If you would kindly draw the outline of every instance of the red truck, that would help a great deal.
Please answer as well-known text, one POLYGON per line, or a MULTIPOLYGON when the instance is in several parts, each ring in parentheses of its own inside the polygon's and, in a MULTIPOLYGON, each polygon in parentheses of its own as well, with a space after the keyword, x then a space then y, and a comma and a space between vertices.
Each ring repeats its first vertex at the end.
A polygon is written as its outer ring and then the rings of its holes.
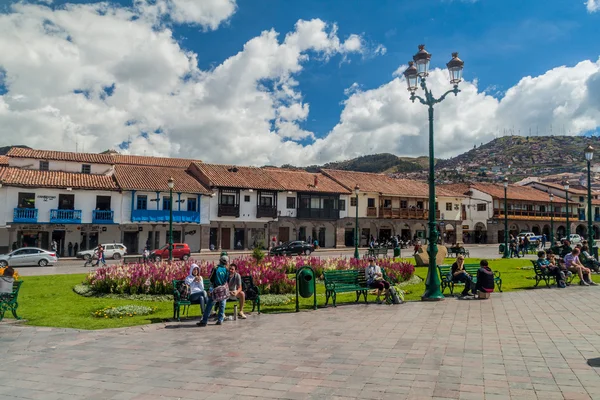
MULTIPOLYGON (((174 243, 173 248, 172 255, 173 259, 180 259, 186 261, 190 257, 191 253, 189 246, 185 243, 174 243)), ((157 250, 152 251, 150 255, 150 259, 158 263, 162 259, 168 259, 169 255, 169 246, 168 244, 157 250)))

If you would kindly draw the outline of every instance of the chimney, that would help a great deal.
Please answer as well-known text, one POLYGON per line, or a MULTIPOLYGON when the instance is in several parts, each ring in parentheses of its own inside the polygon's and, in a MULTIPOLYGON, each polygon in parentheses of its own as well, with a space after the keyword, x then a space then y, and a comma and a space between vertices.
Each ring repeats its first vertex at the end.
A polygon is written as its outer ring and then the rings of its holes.
POLYGON ((316 174, 314 177, 314 187, 316 188, 318 184, 318 177, 316 174))

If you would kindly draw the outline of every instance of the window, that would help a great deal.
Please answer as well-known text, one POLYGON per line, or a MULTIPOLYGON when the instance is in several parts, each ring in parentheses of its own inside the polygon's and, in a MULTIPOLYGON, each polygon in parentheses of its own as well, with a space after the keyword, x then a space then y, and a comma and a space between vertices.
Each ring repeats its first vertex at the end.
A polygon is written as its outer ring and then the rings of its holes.
POLYGON ((84 174, 91 174, 91 165, 87 164, 82 164, 82 167, 81 172, 84 174))
POLYGON ((245 195, 244 198, 244 202, 250 202, 250 195, 245 195))
POLYGON ((187 211, 192 212, 196 212, 197 210, 197 199, 193 198, 188 198, 187 201, 187 211))
POLYGON ((287 197, 287 203, 286 208, 289 209, 295 209, 296 207, 296 201, 295 203, 296 198, 294 197, 287 197))
POLYGON ((58 209, 63 210, 74 210, 74 195, 70 194, 59 194, 59 200, 58 209))
POLYGON ((579 197, 579 202, 584 202, 584 197, 582 196, 579 197))
POLYGON ((423 209, 423 203, 424 205, 423 201, 417 201, 417 203, 416 208, 419 209, 423 209))
POLYGON ((368 198, 368 207, 375 207, 375 199, 373 198, 368 198))
POLYGON ((350 206, 355 207, 356 207, 357 203, 357 198, 355 197, 351 197, 350 200, 350 206))
POLYGON ((49 162, 47 161, 40 161, 39 164, 39 169, 42 171, 48 171, 49 169, 49 162))
POLYGON ((345 211, 345 200, 339 200, 339 210, 341 211, 345 211))
POLYGON ((446 205, 446 211, 452 211, 452 204, 451 202, 447 202, 446 205))
POLYGON ((477 211, 481 211, 482 212, 487 211, 487 204, 483 203, 484 204, 477 204, 477 211))
POLYGON ((111 209, 111 197, 109 196, 97 196, 96 199, 96 210, 107 211, 111 209))
POLYGON ((227 205, 235 205, 235 195, 231 194, 221 194, 221 200, 220 204, 227 205))
POLYGON ((163 197, 163 205, 162 209, 165 210, 170 210, 171 203, 171 199, 168 197, 163 197))
POLYGON ((542 205, 539 206, 539 211, 543 213, 546 212, 546 206, 542 205))
POLYGON ((141 210, 146 210, 147 208, 147 195, 138 195, 137 198, 137 205, 136 209, 141 210))
POLYGON ((435 202, 435 209, 436 211, 440 209, 439 208, 438 202, 435 202))
POLYGON ((19 192, 18 195, 18 208, 25 208, 30 209, 35 208, 35 193, 25 193, 19 192))
POLYGON ((384 208, 390 208, 392 207, 392 203, 391 199, 384 199, 384 208))
POLYGON ((267 207, 273 207, 273 198, 271 197, 263 197, 261 196, 259 200, 260 202, 260 206, 267 207))
POLYGON ((401 200, 400 202, 400 206, 402 209, 406 209, 408 207, 407 200, 401 200))

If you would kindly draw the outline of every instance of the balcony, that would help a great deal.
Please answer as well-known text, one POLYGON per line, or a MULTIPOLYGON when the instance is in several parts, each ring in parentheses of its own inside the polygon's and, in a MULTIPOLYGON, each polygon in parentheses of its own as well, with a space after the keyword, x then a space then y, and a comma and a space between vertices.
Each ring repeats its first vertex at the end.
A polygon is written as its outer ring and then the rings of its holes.
POLYGON ((240 214, 239 205, 233 205, 219 204, 218 207, 218 217, 226 216, 239 218, 240 214))
POLYGON ((13 215, 13 223, 37 223, 38 209, 34 208, 15 208, 13 215))
POLYGON ((377 208, 375 207, 367 207, 367 217, 377 217, 377 208))
POLYGON ((92 223, 95 224, 113 224, 114 211, 110 210, 94 210, 92 213, 92 223))
MULTIPOLYGON (((379 208, 379 218, 396 219, 428 219, 429 215, 428 210, 419 209, 399 208, 379 208)), ((440 218, 440 212, 439 209, 436 213, 436 218, 440 218)))
POLYGON ((331 220, 335 220, 339 219, 339 209, 327 209, 299 208, 297 211, 297 218, 302 219, 318 219, 331 220))
MULTIPOLYGON (((169 210, 140 210, 132 210, 131 221, 134 222, 144 222, 169 223, 169 210)), ((195 211, 179 211, 173 210, 173 223, 200 223, 200 213, 195 211)))
MULTIPOLYGON (((514 210, 509 209, 508 214, 509 218, 520 219, 543 220, 550 221, 552 215, 554 220, 561 221, 566 221, 566 212, 554 212, 534 210, 514 210)), ((494 218, 500 219, 504 218, 504 210, 496 208, 494 211, 494 218)), ((575 213, 571 212, 569 215, 569 219, 573 221, 577 220, 579 216, 575 213)))
POLYGON ((277 208, 272 206, 257 206, 257 218, 264 218, 262 217, 269 218, 273 218, 273 219, 277 217, 277 208))
POLYGON ((72 210, 54 209, 50 211, 50 223, 59 224, 81 224, 81 220, 82 212, 81 210, 72 210))

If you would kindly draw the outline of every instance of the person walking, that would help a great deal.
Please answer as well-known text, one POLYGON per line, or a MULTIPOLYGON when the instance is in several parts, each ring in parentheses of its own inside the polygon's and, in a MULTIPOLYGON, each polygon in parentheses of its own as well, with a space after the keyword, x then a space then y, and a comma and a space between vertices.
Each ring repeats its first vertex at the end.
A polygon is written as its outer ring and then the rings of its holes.
POLYGON ((68 245, 68 256, 72 258, 73 246, 72 242, 69 242, 68 245))
POLYGON ((544 235, 543 233, 541 242, 542 244, 542 250, 545 249, 547 240, 545 233, 544 235))
POLYGON ((209 279, 213 287, 210 292, 203 316, 201 321, 196 325, 204 328, 207 324, 210 311, 215 303, 219 303, 219 311, 216 325, 221 325, 224 319, 224 314, 227 300, 229 296, 228 284, 229 280, 229 272, 227 268, 229 261, 229 257, 223 254, 220 258, 219 263, 212 271, 209 279))
POLYGON ((79 245, 76 241, 73 246, 73 254, 76 258, 79 249, 79 245))
POLYGON ((53 240, 51 246, 52 251, 55 253, 57 259, 59 258, 57 241, 53 240))

